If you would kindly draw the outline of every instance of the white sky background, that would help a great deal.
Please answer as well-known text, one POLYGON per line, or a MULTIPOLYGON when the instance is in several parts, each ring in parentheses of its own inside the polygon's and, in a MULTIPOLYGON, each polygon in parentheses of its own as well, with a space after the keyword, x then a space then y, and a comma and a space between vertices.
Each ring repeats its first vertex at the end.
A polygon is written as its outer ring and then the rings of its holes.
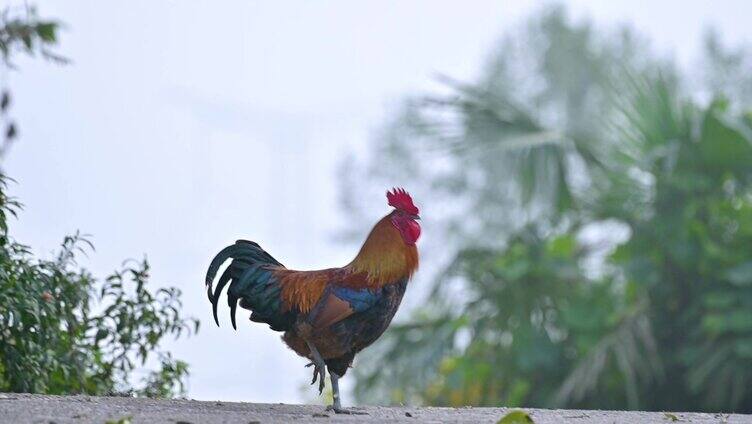
MULTIPOLYGON (((19 124, 21 137, 3 166, 18 183, 10 189, 26 206, 19 220, 11 225, 13 235, 42 255, 50 255, 65 235, 78 230, 92 235, 97 251, 82 263, 102 277, 119 266, 124 258, 148 256, 152 266, 152 285, 176 285, 184 291, 184 313, 202 319, 200 335, 168 345, 175 355, 191 364, 189 395, 194 398, 270 402, 297 402, 314 397, 314 389, 300 390, 312 373, 265 325, 247 325, 245 312, 238 314, 239 331, 232 331, 226 307, 220 310, 221 329, 214 326, 203 286, 204 272, 215 252, 240 237, 255 240, 289 268, 308 269, 344 265, 358 248, 332 240, 344 217, 338 211, 336 168, 346 151, 364 154, 369 137, 404 95, 437 88, 432 76, 439 72, 464 80, 473 80, 500 34, 541 5, 531 1, 379 1, 279 2, 117 1, 35 1, 42 16, 56 18, 67 24, 58 51, 74 61, 64 68, 41 61, 17 60, 20 70, 0 75, 12 88, 15 102, 11 111, 19 124)), ((654 41, 656 49, 689 65, 706 27, 721 28, 723 39, 734 44, 752 41, 752 3, 745 1, 669 1, 655 2, 578 0, 567 3, 573 17, 591 17, 600 28, 627 22, 654 41)), ((388 213, 385 198, 374 198, 374 209, 388 213)))

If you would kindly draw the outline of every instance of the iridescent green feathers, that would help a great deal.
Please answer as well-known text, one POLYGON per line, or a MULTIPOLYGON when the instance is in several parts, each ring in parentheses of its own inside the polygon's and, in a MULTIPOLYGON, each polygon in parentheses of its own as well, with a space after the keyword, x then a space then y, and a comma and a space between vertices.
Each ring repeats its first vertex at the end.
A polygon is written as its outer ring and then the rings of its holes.
POLYGON ((281 302, 281 287, 274 275, 273 270, 278 269, 285 269, 283 265, 266 252, 255 242, 243 240, 238 240, 235 244, 225 248, 214 258, 209 267, 206 277, 206 283, 207 295, 212 304, 214 320, 219 325, 217 310, 220 295, 227 284, 231 283, 227 293, 227 299, 233 327, 236 328, 235 312, 239 302, 241 307, 252 310, 251 320, 268 323, 273 330, 285 331, 292 321, 294 317, 284 311, 281 302), (221 265, 228 259, 232 259, 231 263, 225 270, 212 291, 212 283, 221 265))

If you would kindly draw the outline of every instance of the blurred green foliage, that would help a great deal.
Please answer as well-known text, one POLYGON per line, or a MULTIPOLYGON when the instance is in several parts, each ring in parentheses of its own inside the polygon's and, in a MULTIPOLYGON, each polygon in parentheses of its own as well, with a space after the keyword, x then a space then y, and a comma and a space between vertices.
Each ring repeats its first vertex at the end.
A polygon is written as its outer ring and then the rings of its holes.
POLYGON ((8 6, 0 11, 0 53, 5 64, 13 66, 11 59, 14 53, 22 52, 33 56, 37 54, 57 62, 67 63, 67 59, 55 53, 51 49, 57 42, 60 23, 54 20, 48 20, 39 18, 35 7, 30 5, 12 7, 8 6))
MULTIPOLYGON (((173 288, 161 288, 151 292, 148 287, 149 266, 146 260, 125 262, 122 268, 101 281, 76 263, 76 257, 94 248, 87 239, 78 234, 66 237, 53 260, 36 259, 27 246, 17 242, 10 236, 8 219, 16 215, 20 208, 18 201, 7 195, 7 177, 0 172, 0 391, 58 394, 118 394, 169 397, 185 394, 185 380, 188 375, 188 365, 160 349, 161 342, 168 336, 178 338, 198 331, 199 321, 181 316, 180 290, 173 288), (158 360, 158 369, 147 374, 140 385, 135 383, 135 374, 151 360, 158 360)), ((31 54, 38 52, 48 59, 63 61, 47 49, 56 43, 57 22, 38 20, 34 9, 26 7, 22 13, 13 15, 9 7, 0 13, 0 52, 3 56, 3 66, 12 67, 11 56, 18 51, 31 54)), ((6 116, 11 96, 6 88, 0 102, 0 117, 6 121, 6 135, 0 157, 16 134, 15 123, 6 116)))
MULTIPOLYGON (((403 185, 411 189, 421 207, 426 236, 421 249, 423 256, 445 255, 440 271, 429 273, 433 279, 426 301, 405 321, 393 325, 382 340, 360 357, 353 372, 357 375, 356 395, 361 402, 663 410, 752 411, 752 115, 748 111, 752 93, 735 87, 752 87, 752 75, 741 70, 751 61, 743 50, 728 52, 709 34, 703 64, 691 73, 681 72, 671 62, 652 53, 647 42, 626 29, 611 34, 568 19, 561 8, 535 16, 518 32, 503 39, 477 84, 463 84, 444 77, 449 94, 411 99, 375 142, 369 165, 360 173, 350 164, 344 186, 348 198, 364 181, 403 185)), ((350 202, 354 217, 363 214, 350 202)))
MULTIPOLYGON (((21 53, 31 56, 41 55, 45 59, 61 64, 68 64, 68 59, 53 52, 52 47, 57 44, 60 25, 57 21, 41 19, 32 5, 13 7, 8 5, 0 11, 0 53, 2 57, 0 61, 0 69, 15 69, 12 59, 15 54, 21 53)), ((18 137, 17 125, 10 115, 10 109, 12 96, 8 87, 2 87, 0 98, 0 148, 0 159, 4 157, 13 141, 18 137)))

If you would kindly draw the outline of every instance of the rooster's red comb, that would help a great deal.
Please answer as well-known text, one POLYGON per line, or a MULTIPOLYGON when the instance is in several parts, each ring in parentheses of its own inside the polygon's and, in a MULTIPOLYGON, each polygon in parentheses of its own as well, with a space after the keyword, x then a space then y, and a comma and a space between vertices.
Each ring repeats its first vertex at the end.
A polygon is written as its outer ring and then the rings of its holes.
POLYGON ((388 200, 389 205, 408 213, 415 215, 419 214, 418 208, 414 205, 411 197, 404 189, 400 188, 393 188, 391 192, 387 191, 386 195, 388 200))

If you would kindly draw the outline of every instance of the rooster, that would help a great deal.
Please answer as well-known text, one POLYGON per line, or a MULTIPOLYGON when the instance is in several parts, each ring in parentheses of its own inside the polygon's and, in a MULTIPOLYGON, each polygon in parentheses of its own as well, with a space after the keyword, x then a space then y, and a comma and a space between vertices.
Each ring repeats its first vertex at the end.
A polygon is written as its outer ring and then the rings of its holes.
POLYGON ((219 325, 217 310, 220 294, 228 284, 227 297, 232 325, 236 329, 235 315, 237 306, 251 311, 250 321, 268 324, 272 330, 283 332, 282 339, 286 345, 299 355, 311 361, 307 366, 314 366, 312 384, 319 382, 319 395, 323 390, 328 369, 333 395, 333 403, 326 409, 339 413, 357 413, 342 408, 338 382, 351 365, 356 354, 374 342, 388 327, 400 304, 408 283, 418 266, 418 254, 416 243, 421 233, 419 211, 406 191, 400 188, 387 192, 388 204, 395 209, 376 223, 355 258, 344 267, 310 271, 289 270, 253 241, 240 240, 220 251, 210 264, 206 278, 207 295, 212 304, 214 320, 219 325), (214 286, 215 277, 221 265, 229 259, 233 259, 214 286))

